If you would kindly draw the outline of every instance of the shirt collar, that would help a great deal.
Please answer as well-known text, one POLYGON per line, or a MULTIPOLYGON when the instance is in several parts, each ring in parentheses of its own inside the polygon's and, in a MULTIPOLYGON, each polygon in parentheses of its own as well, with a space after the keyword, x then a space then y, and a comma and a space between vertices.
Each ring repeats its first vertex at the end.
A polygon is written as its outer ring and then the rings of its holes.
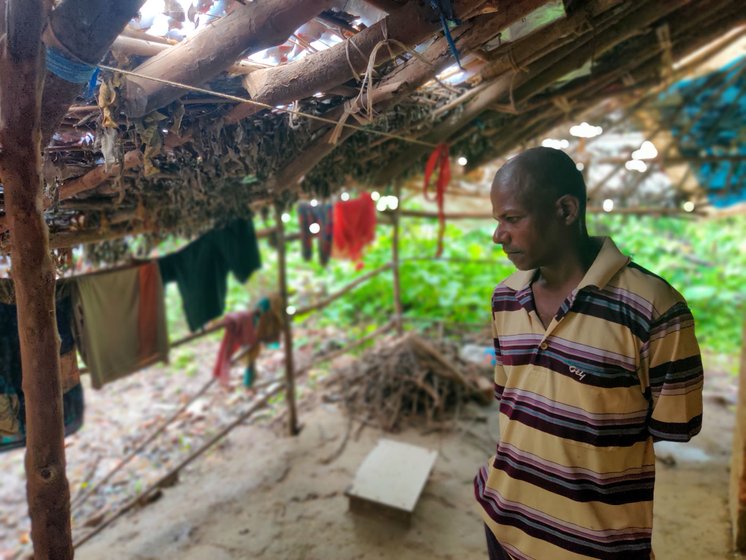
MULTIPOLYGON (((578 291, 588 286, 592 286, 598 289, 603 289, 610 280, 624 267, 630 262, 630 258, 622 254, 612 240, 608 237, 597 238, 603 241, 601 249, 590 267, 576 289, 578 291)), ((531 283, 536 277, 537 269, 523 271, 517 271, 506 279, 502 284, 516 291, 521 291, 529 287, 531 283)))

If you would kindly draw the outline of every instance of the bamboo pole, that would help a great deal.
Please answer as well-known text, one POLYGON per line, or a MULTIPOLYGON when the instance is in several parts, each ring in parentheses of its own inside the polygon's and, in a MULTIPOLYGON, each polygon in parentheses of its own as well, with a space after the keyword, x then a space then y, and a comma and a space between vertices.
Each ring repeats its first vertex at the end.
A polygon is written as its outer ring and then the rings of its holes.
POLYGON ((401 201, 401 185, 397 180, 394 189, 394 195, 399 202, 392 214, 393 227, 392 244, 392 270, 393 292, 396 329, 399 336, 403 335, 403 309, 401 296, 400 273, 399 244, 401 201))
POLYGON ((387 263, 357 278, 336 292, 316 303, 296 310, 295 315, 302 315, 326 307, 330 304, 368 280, 392 268, 392 263, 387 263))
POLYGON ((293 349, 292 320, 287 311, 288 301, 287 267, 284 224, 282 220, 282 208, 278 203, 275 207, 277 230, 278 276, 278 280, 283 316, 283 334, 285 357, 285 385, 288 410, 288 429, 289 435, 294 436, 300 432, 297 417, 295 397, 295 379, 293 349))
POLYGON ((16 299, 26 413, 26 449, 25 462, 28 506, 34 555, 37 560, 73 558, 70 513, 70 494, 66 471, 58 334, 55 313, 55 285, 54 268, 49 251, 48 231, 42 212, 41 103, 44 73, 41 34, 46 21, 50 3, 42 0, 8 0, 6 7, 6 29, 0 52, 0 176, 4 187, 5 208, 12 232, 21 241, 12 248, 13 278, 16 299))
MULTIPOLYGON (((640 215, 667 215, 693 214, 678 208, 660 207, 655 208, 635 207, 622 207, 618 208, 614 208, 611 214, 640 215)), ((494 220, 492 213, 468 212, 452 213, 445 215, 446 220, 494 220)), ((427 211, 404 210, 399 214, 404 217, 435 219, 439 216, 437 212, 427 211)), ((598 207, 588 207, 586 213, 609 213, 598 207)))
MULTIPOLYGON (((688 156, 674 155, 663 158, 660 154, 653 158, 644 160, 647 163, 659 163, 665 165, 688 164, 698 164, 714 162, 714 163, 727 162, 741 162, 746 160, 746 155, 716 155, 694 156, 688 156)), ((595 164, 625 164, 630 158, 612 157, 606 157, 594 161, 595 164)))

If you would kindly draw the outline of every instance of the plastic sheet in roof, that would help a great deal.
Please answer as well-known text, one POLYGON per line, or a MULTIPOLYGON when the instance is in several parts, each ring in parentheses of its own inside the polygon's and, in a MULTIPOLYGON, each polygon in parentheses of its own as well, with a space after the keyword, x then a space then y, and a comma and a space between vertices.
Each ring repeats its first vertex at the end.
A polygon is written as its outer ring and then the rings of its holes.
POLYGON ((675 119, 671 131, 679 151, 684 158, 692 158, 712 156, 731 156, 744 157, 743 161, 738 160, 714 162, 692 163, 692 169, 713 206, 721 208, 746 202, 746 94, 746 72, 744 68, 746 57, 741 57, 717 71, 694 79, 679 81, 662 93, 659 100, 663 119, 670 120, 683 102, 682 110, 675 119), (722 88, 732 80, 726 89, 722 88))

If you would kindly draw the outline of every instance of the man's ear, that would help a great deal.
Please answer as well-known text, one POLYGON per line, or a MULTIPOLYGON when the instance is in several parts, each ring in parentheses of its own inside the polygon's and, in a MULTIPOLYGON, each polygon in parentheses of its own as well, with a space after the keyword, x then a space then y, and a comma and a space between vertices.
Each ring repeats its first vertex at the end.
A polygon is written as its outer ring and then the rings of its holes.
POLYGON ((566 225, 570 225, 578 219, 579 215, 580 207, 578 199, 570 194, 559 197, 555 203, 558 215, 562 222, 566 225))

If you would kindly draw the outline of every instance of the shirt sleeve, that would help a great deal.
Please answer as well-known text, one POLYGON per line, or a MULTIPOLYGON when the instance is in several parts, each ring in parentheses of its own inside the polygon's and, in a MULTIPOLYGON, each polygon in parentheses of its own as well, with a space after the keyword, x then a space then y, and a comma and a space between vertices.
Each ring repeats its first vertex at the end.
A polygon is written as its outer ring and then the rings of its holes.
POLYGON ((647 361, 649 382, 648 393, 652 409, 648 425, 648 431, 654 439, 679 442, 688 441, 701 430, 702 418, 702 403, 703 371, 701 357, 694 329, 694 319, 685 302, 679 301, 652 323, 649 341, 643 346, 642 359, 647 361))
POLYGON ((500 401, 507 381, 507 377, 503 365, 500 345, 498 336, 498 332, 493 311, 492 324, 493 341, 495 356, 494 379, 494 392, 496 401, 500 401))

